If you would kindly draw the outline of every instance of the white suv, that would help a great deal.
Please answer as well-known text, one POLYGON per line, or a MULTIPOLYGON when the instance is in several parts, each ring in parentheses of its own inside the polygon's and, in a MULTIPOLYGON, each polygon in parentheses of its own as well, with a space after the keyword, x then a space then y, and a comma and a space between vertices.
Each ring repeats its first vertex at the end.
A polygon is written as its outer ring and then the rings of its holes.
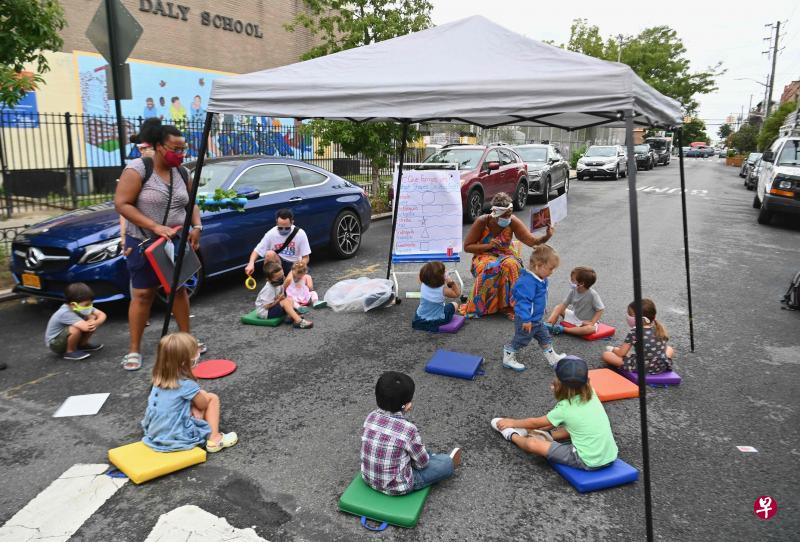
POLYGON ((578 160, 576 168, 577 179, 581 180, 586 177, 592 178, 596 176, 607 176, 617 179, 626 176, 627 170, 627 158, 625 150, 622 146, 616 145, 608 145, 604 146, 594 145, 589 147, 584 155, 578 160))
POLYGON ((759 224, 769 224, 774 213, 800 215, 800 134, 791 136, 779 137, 761 157, 762 167, 757 184, 753 207, 760 210, 757 219, 759 224))

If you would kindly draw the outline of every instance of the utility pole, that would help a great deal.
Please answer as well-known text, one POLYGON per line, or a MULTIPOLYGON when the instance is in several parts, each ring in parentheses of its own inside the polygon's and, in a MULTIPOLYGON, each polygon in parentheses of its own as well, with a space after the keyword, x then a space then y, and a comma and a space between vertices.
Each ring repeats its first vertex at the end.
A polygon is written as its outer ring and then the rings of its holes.
MULTIPOLYGON (((780 31, 781 22, 777 21, 774 26, 775 30, 774 38, 771 36, 764 39, 771 41, 772 48, 764 52, 764 54, 772 54, 772 60, 771 71, 769 77, 766 102, 765 107, 765 119, 768 117, 771 111, 771 106, 774 84, 774 79, 776 67, 777 55, 779 51, 780 31)), ((765 25, 765 27, 772 28, 772 23, 765 25)))
POLYGON ((618 44, 618 58, 617 62, 620 63, 621 61, 621 54, 624 36, 622 34, 618 34, 617 36, 618 44))

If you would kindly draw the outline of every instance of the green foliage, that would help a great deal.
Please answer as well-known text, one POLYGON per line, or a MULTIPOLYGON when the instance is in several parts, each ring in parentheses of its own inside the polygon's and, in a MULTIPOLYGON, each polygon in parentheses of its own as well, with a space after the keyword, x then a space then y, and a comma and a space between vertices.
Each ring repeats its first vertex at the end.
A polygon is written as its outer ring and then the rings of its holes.
POLYGON ((575 150, 571 153, 570 161, 569 161, 571 169, 576 169, 578 160, 580 159, 583 154, 585 154, 588 146, 584 145, 579 148, 575 150))
POLYGON ((727 157, 733 157, 737 154, 736 153, 735 149, 729 148, 727 151, 727 157))
POLYGON ((233 189, 226 190, 221 188, 216 188, 212 197, 208 197, 204 195, 200 195, 197 200, 197 204, 200 210, 213 212, 228 209, 235 210, 238 212, 245 212, 244 205, 239 200, 238 192, 233 189))
POLYGON ((43 82, 41 74, 50 70, 44 52, 60 50, 63 42, 59 33, 66 23, 62 9, 57 0, 1 0, 0 5, 0 102, 12 106, 19 102, 26 92, 34 89, 37 84, 43 82), (21 76, 25 63, 35 63, 36 73, 31 77, 21 76))
POLYGON ((728 124, 727 123, 721 125, 718 130, 718 134, 721 139, 726 140, 727 138, 733 131, 732 127, 728 124))
MULTIPOLYGON (((637 36, 623 36, 621 55, 621 62, 630 66, 633 71, 647 83, 663 94, 679 101, 687 114, 695 112, 699 104, 694 97, 699 94, 706 94, 716 91, 716 77, 724 73, 720 63, 703 71, 694 72, 690 71, 690 62, 686 55, 686 49, 675 31, 666 25, 643 29, 637 36)), ((610 36, 604 41, 597 26, 590 25, 586 19, 575 19, 571 27, 570 41, 563 48, 605 60, 616 61, 620 52, 618 41, 610 36)))
POLYGON ((748 123, 741 126, 739 130, 732 136, 732 145, 737 149, 740 154, 745 154, 751 152, 755 152, 757 148, 757 140, 759 132, 758 127, 748 123))
POLYGON ((779 130, 788 115, 798 107, 797 103, 793 102, 787 102, 771 113, 769 117, 765 120, 757 137, 757 146, 760 151, 766 150, 767 148, 778 135, 779 130))
POLYGON ((709 138, 706 132, 706 128, 705 124, 701 119, 693 118, 686 122, 685 122, 682 128, 682 139, 684 146, 688 146, 690 143, 700 141, 708 143, 709 138))

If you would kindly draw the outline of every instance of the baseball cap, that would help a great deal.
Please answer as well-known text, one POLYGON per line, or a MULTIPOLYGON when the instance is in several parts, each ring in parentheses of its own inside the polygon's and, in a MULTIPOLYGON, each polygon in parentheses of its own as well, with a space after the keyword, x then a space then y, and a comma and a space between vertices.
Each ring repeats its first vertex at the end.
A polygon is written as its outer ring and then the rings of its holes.
POLYGON ((575 388, 581 387, 587 383, 588 379, 588 368, 586 362, 582 359, 576 356, 566 356, 559 361, 555 369, 556 375, 561 383, 568 387, 575 388))

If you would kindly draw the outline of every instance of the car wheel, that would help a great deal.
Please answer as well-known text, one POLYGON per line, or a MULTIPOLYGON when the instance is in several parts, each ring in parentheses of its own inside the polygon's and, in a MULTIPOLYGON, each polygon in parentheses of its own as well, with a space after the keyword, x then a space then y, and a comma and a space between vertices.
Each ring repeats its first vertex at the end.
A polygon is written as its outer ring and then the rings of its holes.
POLYGON ((516 196, 514 200, 514 210, 519 211, 524 209, 527 203, 528 195, 528 188, 527 183, 523 178, 518 184, 516 191, 516 196))
POLYGON ((562 187, 557 189, 557 194, 560 196, 568 193, 569 189, 569 178, 566 178, 562 187))
POLYGON ((470 223, 474 222, 482 213, 484 200, 481 191, 477 189, 473 189, 468 193, 466 209, 464 210, 465 220, 470 223))
POLYGON ((753 201, 752 206, 754 209, 759 209, 761 208, 761 204, 757 194, 755 194, 754 197, 753 201))
POLYGON ((620 177, 620 169, 619 164, 617 164, 613 177, 614 180, 618 180, 620 177))
POLYGON ((350 210, 345 210, 340 213, 333 222, 333 226, 331 230, 331 248, 335 256, 340 259, 345 259, 353 257, 357 252, 360 247, 362 236, 362 228, 360 220, 357 214, 350 210))
POLYGON ((576 176, 577 180, 582 181, 584 177, 582 175, 578 174, 576 174, 576 176))
POLYGON ((542 194, 536 197, 536 201, 539 203, 547 203, 549 200, 549 196, 552 189, 551 181, 550 177, 547 177, 542 180, 543 191, 542 194))
MULTIPOLYGON (((202 267, 198 272, 188 279, 184 285, 189 296, 190 301, 195 298, 203 286, 205 279, 202 267)), ((156 291, 156 299, 162 307, 166 307, 168 303, 168 294, 166 294, 163 287, 159 286, 156 291)))
POLYGON ((766 209, 762 205, 759 212, 757 219, 757 223, 764 225, 768 225, 771 221, 773 213, 766 209))

